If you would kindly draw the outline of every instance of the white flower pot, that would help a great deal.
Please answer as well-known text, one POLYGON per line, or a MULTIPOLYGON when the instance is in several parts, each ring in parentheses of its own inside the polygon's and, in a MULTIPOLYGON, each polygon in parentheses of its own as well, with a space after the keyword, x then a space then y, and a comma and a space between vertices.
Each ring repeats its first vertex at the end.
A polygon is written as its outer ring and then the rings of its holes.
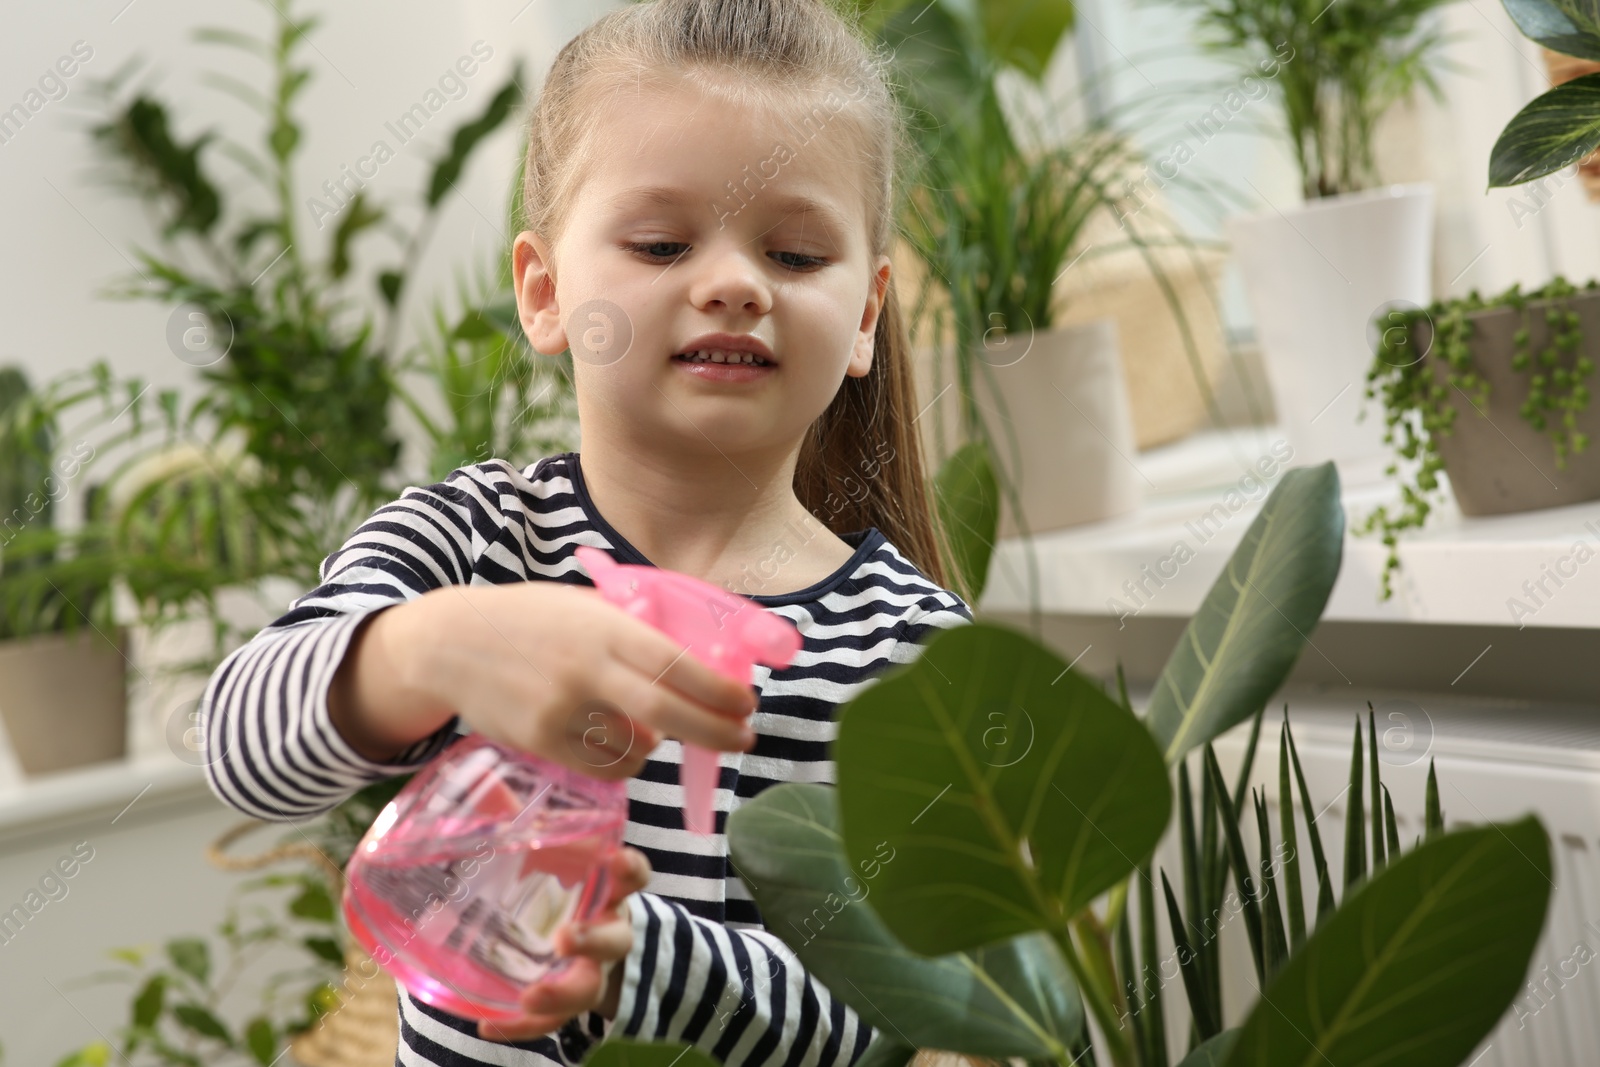
MULTIPOLYGON (((1014 332, 975 354, 974 395, 997 451, 997 461, 1016 482, 1028 533, 1035 534, 1122 515, 1138 507, 1141 497, 1133 419, 1118 351, 1115 320, 1104 318, 1045 331, 1014 332)), ((999 537, 1013 537, 1022 534, 1003 492, 999 537)))
POLYGON ((1370 324, 1377 314, 1393 306, 1425 307, 1431 300, 1433 187, 1425 183, 1398 185, 1322 199, 1281 212, 1275 209, 1229 221, 1229 234, 1242 275, 1282 429, 1303 464, 1336 460, 1347 483, 1379 478, 1388 454, 1382 442, 1383 412, 1377 401, 1365 402, 1366 373, 1374 356, 1374 339, 1370 324))

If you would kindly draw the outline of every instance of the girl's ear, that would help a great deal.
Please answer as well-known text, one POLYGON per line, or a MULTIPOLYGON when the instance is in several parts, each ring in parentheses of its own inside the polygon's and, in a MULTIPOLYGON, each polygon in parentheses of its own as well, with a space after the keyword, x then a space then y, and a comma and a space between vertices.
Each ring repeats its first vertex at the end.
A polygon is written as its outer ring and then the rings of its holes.
POLYGON ((558 355, 567 349, 568 344, 556 296, 556 289, 549 249, 542 237, 531 231, 523 231, 516 237, 513 248, 513 278, 520 322, 529 341, 535 351, 545 355, 558 355))
POLYGON ((883 254, 878 259, 869 289, 858 334, 847 369, 848 376, 863 377, 869 373, 874 355, 877 321, 884 304, 892 266, 891 258, 883 254))

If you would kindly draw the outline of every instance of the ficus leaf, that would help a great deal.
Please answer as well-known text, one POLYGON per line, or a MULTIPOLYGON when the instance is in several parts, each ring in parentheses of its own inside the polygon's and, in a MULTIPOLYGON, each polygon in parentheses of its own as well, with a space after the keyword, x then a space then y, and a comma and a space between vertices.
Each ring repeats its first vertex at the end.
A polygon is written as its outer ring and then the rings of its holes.
POLYGON ((1059 656, 1019 631, 995 623, 977 622, 936 632, 913 662, 886 674, 841 709, 836 754, 843 836, 851 864, 863 862, 886 840, 900 857, 885 869, 876 890, 877 909, 899 940, 918 953, 934 956, 1037 930, 1064 932, 1070 917, 1127 876, 1154 848, 1170 816, 1171 786, 1159 752, 1142 722, 1069 667, 1059 656))
POLYGON ((1340 567, 1345 522, 1336 467, 1331 461, 1317 466, 1289 469, 1273 489, 1182 635, 1157 681, 1146 715, 1151 729, 1170 764, 1260 710, 1287 677, 1322 614, 1340 567))

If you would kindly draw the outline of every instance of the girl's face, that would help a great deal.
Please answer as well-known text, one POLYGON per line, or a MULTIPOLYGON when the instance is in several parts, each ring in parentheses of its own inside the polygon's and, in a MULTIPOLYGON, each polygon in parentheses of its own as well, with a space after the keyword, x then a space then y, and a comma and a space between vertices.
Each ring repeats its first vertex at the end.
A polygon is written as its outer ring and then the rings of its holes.
POLYGON ((867 375, 873 356, 873 334, 889 276, 890 259, 867 248, 863 167, 849 161, 851 132, 839 108, 844 96, 823 97, 791 125, 768 111, 736 107, 685 85, 617 95, 598 117, 591 144, 598 153, 574 200, 568 223, 553 251, 531 230, 519 235, 514 254, 521 319, 535 349, 550 356, 572 347, 583 432, 679 455, 788 454, 835 396, 845 376, 867 375), (769 367, 751 371, 696 370, 676 357, 716 332, 753 339, 728 348, 754 347, 771 355, 769 367))

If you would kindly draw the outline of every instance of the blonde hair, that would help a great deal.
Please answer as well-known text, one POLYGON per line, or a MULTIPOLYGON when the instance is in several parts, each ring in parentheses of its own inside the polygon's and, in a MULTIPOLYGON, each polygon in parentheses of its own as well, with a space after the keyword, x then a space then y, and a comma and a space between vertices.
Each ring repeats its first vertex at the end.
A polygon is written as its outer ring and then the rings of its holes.
MULTIPOLYGON (((852 134, 867 180, 864 187, 869 252, 873 258, 889 253, 899 206, 897 180, 908 145, 904 114, 890 86, 887 51, 868 43, 854 24, 820 0, 647 0, 601 17, 569 41, 557 55, 530 116, 522 193, 523 224, 554 246, 566 222, 576 192, 598 154, 590 139, 595 111, 609 94, 634 91, 646 81, 685 80, 741 103, 793 109, 799 101, 824 98, 841 103, 837 120, 852 134)), ((940 548, 944 536, 925 484, 921 440, 913 425, 918 409, 908 338, 892 276, 876 324, 874 361, 867 376, 845 378, 834 400, 809 429, 798 460, 794 488, 799 501, 836 535, 875 525, 915 566, 942 587, 948 584, 940 548)))

